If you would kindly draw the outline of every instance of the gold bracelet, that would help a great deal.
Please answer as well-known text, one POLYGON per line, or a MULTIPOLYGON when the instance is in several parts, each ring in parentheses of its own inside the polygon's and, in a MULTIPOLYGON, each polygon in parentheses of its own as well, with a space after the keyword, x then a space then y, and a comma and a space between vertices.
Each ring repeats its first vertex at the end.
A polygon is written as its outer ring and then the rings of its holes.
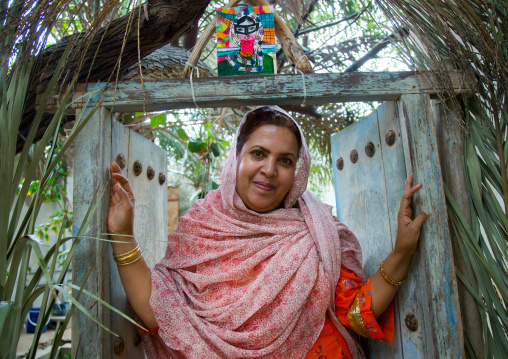
POLYGON ((126 265, 128 265, 134 263, 139 260, 142 256, 142 253, 139 252, 139 256, 133 260, 128 262, 117 262, 117 265, 121 266, 126 265))
POLYGON ((405 282, 406 278, 405 278, 401 281, 396 281, 389 277, 385 270, 384 263, 385 261, 383 260, 380 264, 380 272, 383 277, 388 283, 393 285, 395 286, 399 286, 403 284, 405 282))
POLYGON ((140 251, 139 243, 135 248, 130 251, 127 252, 119 255, 115 255, 114 258, 114 260, 118 263, 127 262, 131 260, 137 256, 140 251))

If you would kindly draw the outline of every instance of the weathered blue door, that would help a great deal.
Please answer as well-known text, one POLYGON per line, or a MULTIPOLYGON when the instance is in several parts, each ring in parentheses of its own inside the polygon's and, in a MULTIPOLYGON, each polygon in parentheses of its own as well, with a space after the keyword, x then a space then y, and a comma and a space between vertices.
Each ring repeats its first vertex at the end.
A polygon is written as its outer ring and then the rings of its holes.
POLYGON ((332 152, 337 210, 337 217, 355 233, 361 243, 363 255, 363 264, 367 277, 373 275, 394 246, 397 226, 397 215, 407 173, 412 173, 415 183, 422 183, 423 189, 415 197, 413 203, 414 213, 429 209, 431 214, 422 231, 419 248, 413 259, 406 281, 397 294, 395 305, 395 337, 393 343, 368 341, 365 345, 369 358, 459 358, 463 356, 462 324, 459 311, 455 272, 449 234, 445 202, 435 137, 435 131, 428 95, 403 95, 399 101, 386 102, 370 115, 332 136, 332 152))
MULTIPOLYGON (((112 118, 108 109, 101 107, 78 136, 75 146, 74 175, 74 223, 81 223, 97 189, 102 190, 106 186, 104 196, 91 221, 87 235, 93 237, 103 236, 107 231, 107 215, 109 207, 109 166, 112 161, 116 161, 122 169, 124 175, 128 178, 135 196, 135 211, 134 234, 142 250, 143 256, 149 266, 153 267, 165 254, 167 235, 167 186, 165 179, 167 165, 166 152, 139 134, 128 129, 112 118)), ((76 311, 73 318, 73 357, 82 358, 127 358, 144 358, 144 351, 134 325, 119 315, 99 304, 92 298, 82 294, 80 301, 98 320, 119 336, 115 337, 94 323, 82 313, 76 311)), ((91 239, 82 239, 74 258, 73 267, 73 282, 80 286, 91 271, 85 288, 124 313, 132 316, 117 269, 112 257, 111 247, 109 243, 91 239)))

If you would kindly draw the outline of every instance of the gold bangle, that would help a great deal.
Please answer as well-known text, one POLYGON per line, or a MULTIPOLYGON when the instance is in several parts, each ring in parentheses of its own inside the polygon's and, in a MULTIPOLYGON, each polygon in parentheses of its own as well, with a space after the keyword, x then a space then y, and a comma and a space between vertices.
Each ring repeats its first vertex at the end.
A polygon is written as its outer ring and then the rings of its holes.
POLYGON ((395 286, 399 286, 403 284, 405 282, 406 278, 405 278, 401 281, 396 281, 389 277, 385 270, 384 263, 385 261, 383 260, 380 264, 380 272, 383 277, 388 283, 393 285, 395 286))
POLYGON ((121 266, 128 265, 134 263, 139 260, 142 256, 141 252, 140 254, 139 252, 139 256, 133 260, 128 262, 117 262, 117 265, 121 266))
POLYGON ((348 322, 352 330, 361 336, 369 338, 370 337, 367 329, 364 324, 363 319, 361 315, 359 304, 359 296, 362 290, 359 290, 356 295, 354 300, 347 315, 348 322))
POLYGON ((117 255, 114 255, 114 258, 116 262, 120 261, 121 262, 136 256, 138 251, 140 251, 140 248, 138 243, 137 246, 131 250, 125 253, 117 255))
POLYGON ((137 245, 134 249, 124 254, 116 256, 114 256, 114 259, 117 264, 129 263, 139 255, 141 251, 139 247, 139 245, 137 245))

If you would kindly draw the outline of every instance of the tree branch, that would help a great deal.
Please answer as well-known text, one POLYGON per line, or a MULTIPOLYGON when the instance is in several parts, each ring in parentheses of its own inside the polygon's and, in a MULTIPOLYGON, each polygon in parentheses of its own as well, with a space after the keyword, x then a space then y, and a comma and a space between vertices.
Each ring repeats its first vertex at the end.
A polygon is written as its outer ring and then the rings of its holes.
POLYGON ((398 34, 393 34, 388 36, 381 40, 370 50, 362 57, 349 66, 344 72, 352 72, 356 71, 360 68, 367 62, 376 57, 377 54, 385 48, 392 42, 397 40, 399 37, 402 38, 408 36, 409 32, 407 29, 403 28, 398 30, 398 34))
POLYGON ((355 14, 348 16, 340 20, 328 24, 313 28, 300 31, 299 33, 298 31, 298 35, 301 35, 320 30, 333 26, 337 25, 345 21, 350 21, 348 20, 354 19, 360 15, 362 14, 360 13, 355 13, 355 14))
MULTIPOLYGON (((78 82, 109 81, 116 73, 117 67, 121 65, 120 72, 138 62, 138 44, 140 56, 142 58, 179 37, 192 28, 198 18, 202 15, 211 0, 147 0, 148 19, 142 5, 136 8, 130 13, 111 22, 94 33, 82 33, 77 35, 77 46, 73 56, 66 62, 66 68, 69 74, 67 78, 77 75, 78 82), (138 41, 138 14, 141 10, 140 18, 139 37, 138 41)), ((36 87, 43 87, 49 82, 58 62, 66 48, 70 39, 66 37, 40 54, 39 59, 41 65, 35 74, 27 101, 27 105, 18 138, 17 151, 21 150, 24 143, 24 139, 30 128, 35 111, 36 87)), ((41 123, 36 136, 36 140, 40 139, 51 118, 45 118, 41 123)))

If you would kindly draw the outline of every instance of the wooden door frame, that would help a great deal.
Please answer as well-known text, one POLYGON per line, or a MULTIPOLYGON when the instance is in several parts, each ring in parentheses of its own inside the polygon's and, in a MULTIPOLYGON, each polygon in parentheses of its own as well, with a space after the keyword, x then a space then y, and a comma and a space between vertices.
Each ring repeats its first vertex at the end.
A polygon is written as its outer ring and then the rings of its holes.
MULTIPOLYGON (((196 107, 223 107, 225 103, 229 107, 252 105, 300 105, 305 97, 305 104, 318 104, 338 102, 377 101, 390 101, 399 100, 401 104, 401 114, 405 111, 404 104, 424 98, 428 101, 439 91, 433 86, 432 73, 401 72, 353 73, 309 74, 305 75, 305 90, 301 75, 244 76, 194 79, 192 87, 188 79, 175 79, 158 81, 126 82, 110 85, 103 83, 77 85, 70 112, 80 113, 85 112, 94 104, 100 103, 100 108, 89 122, 103 122, 111 118, 111 112, 156 111, 196 107)), ((432 159, 435 163, 437 171, 434 175, 439 177, 438 188, 428 187, 428 192, 435 191, 437 198, 427 198, 432 203, 440 203, 438 210, 440 221, 445 224, 437 229, 439 238, 448 239, 450 253, 459 258, 461 253, 452 250, 444 194, 442 187, 442 172, 459 169, 463 158, 451 155, 445 161, 450 167, 441 169, 437 148, 441 145, 433 142, 431 148, 435 150, 432 159)), ((87 351, 87 357, 110 357, 108 353, 113 343, 109 334, 88 319, 84 320, 73 320, 73 342, 77 343, 79 338, 77 328, 85 328, 84 332, 88 333, 85 343, 93 343, 87 351)), ((90 257, 90 253, 97 253, 91 275, 101 278, 102 286, 95 288, 95 292, 108 300, 105 289, 108 285, 100 266, 104 252, 98 253, 96 246, 77 253, 74 263, 74 273, 80 273, 79 280, 88 269, 87 261, 90 257)), ((409 137, 405 146, 407 156, 406 163, 411 164, 410 170, 417 181, 424 177, 425 165, 430 153, 424 151, 409 137)), ((433 118, 436 113, 429 112, 424 116, 427 120, 419 121, 417 117, 403 115, 405 119, 403 127, 406 133, 421 130, 421 126, 435 135, 437 131, 458 131, 457 126, 453 128, 435 128, 434 120, 437 126, 445 122, 433 118)), ((457 288, 452 288, 453 301, 458 322, 458 337, 463 351, 463 342, 457 288)), ((456 96, 468 92, 460 83, 461 77, 457 72, 451 72, 450 76, 456 96)), ((110 323, 110 316, 107 310, 97 307, 97 317, 105 323, 110 323)), ((86 142, 85 133, 78 135, 77 143, 86 142)), ((451 256, 449 275, 454 275, 454 262, 451 256)), ((105 218, 105 206, 100 207, 98 217, 105 218)), ((95 224, 105 233, 104 222, 95 224)), ((468 291, 462 291, 461 296, 470 297, 468 291)), ((56 106, 59 102, 57 97, 52 99, 56 106)), ((111 149, 111 143, 106 143, 102 145, 111 149)), ((107 151, 107 148, 98 148, 97 151, 107 151)), ((454 178, 463 178, 463 174, 458 174, 454 178)), ((93 198, 93 193, 82 194, 93 198)), ((87 171, 87 168, 79 168, 79 171, 87 171)), ((448 183, 448 187, 453 187, 453 183, 448 183)), ((80 218, 79 214, 75 215, 76 220, 80 218)), ((418 211, 418 204, 414 210, 418 211)))

